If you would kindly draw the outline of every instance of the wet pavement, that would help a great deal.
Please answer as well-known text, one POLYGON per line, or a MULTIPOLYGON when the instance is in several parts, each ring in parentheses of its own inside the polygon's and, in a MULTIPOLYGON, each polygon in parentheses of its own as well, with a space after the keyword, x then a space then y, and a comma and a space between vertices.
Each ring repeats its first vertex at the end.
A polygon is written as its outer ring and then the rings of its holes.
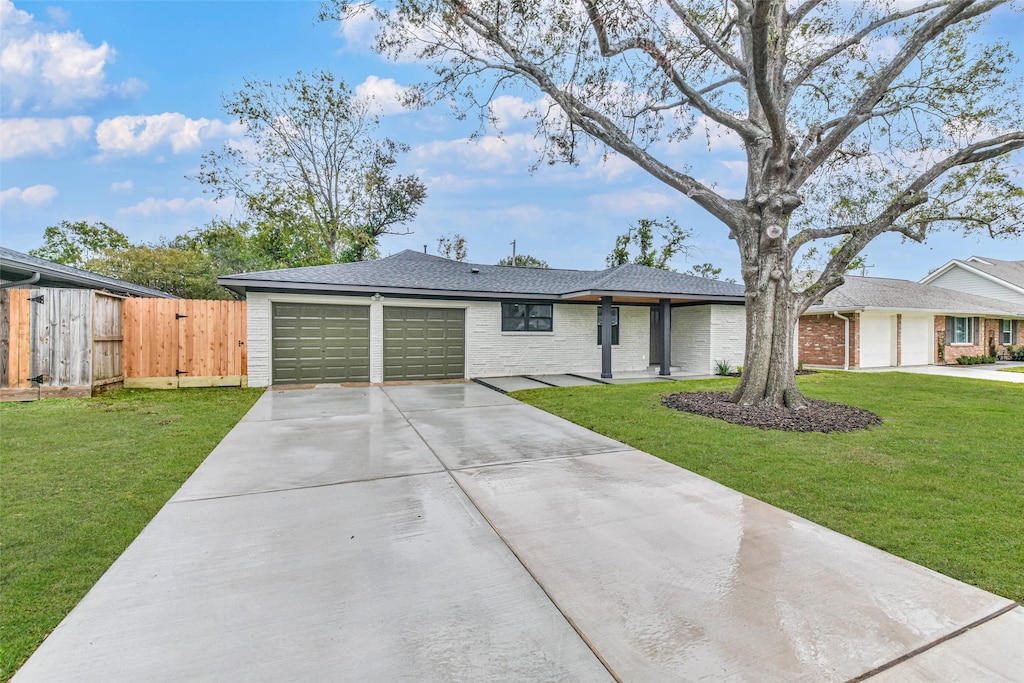
POLYGON ((18 673, 16 681, 243 681, 264 680, 449 681, 684 681, 843 681, 874 673, 884 681, 1013 680, 1023 672, 1024 608, 850 539, 474 383, 271 391, 266 393, 18 673))

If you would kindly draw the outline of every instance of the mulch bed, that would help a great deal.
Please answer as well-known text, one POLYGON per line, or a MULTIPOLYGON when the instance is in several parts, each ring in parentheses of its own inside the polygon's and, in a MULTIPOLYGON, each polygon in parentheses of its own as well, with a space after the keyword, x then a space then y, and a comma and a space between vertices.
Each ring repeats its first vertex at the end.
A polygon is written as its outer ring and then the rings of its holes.
POLYGON ((870 411, 839 403, 810 399, 806 408, 797 410, 759 405, 744 406, 728 402, 730 394, 723 392, 689 392, 665 395, 661 403, 667 407, 689 413, 720 419, 733 424, 755 427, 764 430, 777 430, 799 432, 848 432, 882 424, 881 418, 870 411))

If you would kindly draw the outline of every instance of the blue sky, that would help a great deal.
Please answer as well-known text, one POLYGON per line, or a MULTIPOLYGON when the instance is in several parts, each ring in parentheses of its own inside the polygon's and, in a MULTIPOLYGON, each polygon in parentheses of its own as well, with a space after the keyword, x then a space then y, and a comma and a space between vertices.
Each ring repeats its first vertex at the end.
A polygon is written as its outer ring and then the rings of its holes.
MULTIPOLYGON (((216 216, 230 217, 231 205, 215 204, 198 183, 185 178, 197 171, 201 154, 240 134, 221 109, 221 96, 240 86, 243 78, 282 79, 300 70, 331 69, 359 92, 375 94, 382 113, 381 134, 410 144, 413 150, 403 161, 403 172, 415 172, 427 183, 429 195, 409 235, 384 237, 384 254, 427 246, 434 254, 438 236, 457 231, 468 239, 470 260, 489 264, 510 253, 510 243, 558 268, 601 268, 616 236, 639 218, 669 216, 694 232, 689 257, 677 257, 673 265, 682 272, 694 263, 712 262, 723 269, 723 277, 739 277, 738 257, 724 227, 685 199, 619 159, 604 164, 595 151, 579 167, 545 166, 530 174, 537 147, 530 124, 516 118, 536 95, 525 91, 497 103, 508 123, 503 140, 486 130, 476 142, 469 139, 479 122, 455 120, 444 108, 402 112, 389 95, 425 76, 418 65, 389 63, 369 50, 365 27, 316 23, 317 2, 0 2, 3 40, 0 165, 0 244, 23 252, 40 245, 44 228, 64 220, 103 220, 135 240, 152 242, 204 225, 216 216)), ((886 235, 867 248, 868 275, 917 279, 949 260, 974 254, 1024 259, 1024 244, 944 233, 919 246, 886 235)), ((675 146, 669 154, 691 163, 696 176, 742 193, 742 151, 727 142, 716 142, 710 153, 703 137, 675 146)), ((1019 13, 1003 9, 990 32, 1017 43, 1024 54, 1024 21, 1019 13)))

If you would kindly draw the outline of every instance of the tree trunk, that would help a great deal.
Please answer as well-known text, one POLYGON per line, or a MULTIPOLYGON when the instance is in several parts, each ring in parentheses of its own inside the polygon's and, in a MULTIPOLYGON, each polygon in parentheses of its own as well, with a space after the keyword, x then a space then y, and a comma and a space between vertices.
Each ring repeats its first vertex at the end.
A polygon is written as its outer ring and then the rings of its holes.
POLYGON ((806 400, 796 385, 794 363, 795 295, 790 289, 791 267, 786 257, 781 253, 760 258, 761 262, 744 269, 746 285, 746 341, 743 371, 739 385, 731 397, 731 401, 743 405, 765 405, 797 409, 806 407, 806 400))

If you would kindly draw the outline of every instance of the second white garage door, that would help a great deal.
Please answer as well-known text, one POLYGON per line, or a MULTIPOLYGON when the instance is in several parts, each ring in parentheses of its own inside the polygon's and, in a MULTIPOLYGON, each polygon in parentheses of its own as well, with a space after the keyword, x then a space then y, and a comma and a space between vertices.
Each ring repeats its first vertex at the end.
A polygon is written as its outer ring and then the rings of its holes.
POLYGON ((930 364, 934 361, 931 352, 934 335, 934 324, 932 316, 919 316, 903 315, 901 328, 902 332, 901 339, 901 362, 902 366, 925 365, 930 364))

